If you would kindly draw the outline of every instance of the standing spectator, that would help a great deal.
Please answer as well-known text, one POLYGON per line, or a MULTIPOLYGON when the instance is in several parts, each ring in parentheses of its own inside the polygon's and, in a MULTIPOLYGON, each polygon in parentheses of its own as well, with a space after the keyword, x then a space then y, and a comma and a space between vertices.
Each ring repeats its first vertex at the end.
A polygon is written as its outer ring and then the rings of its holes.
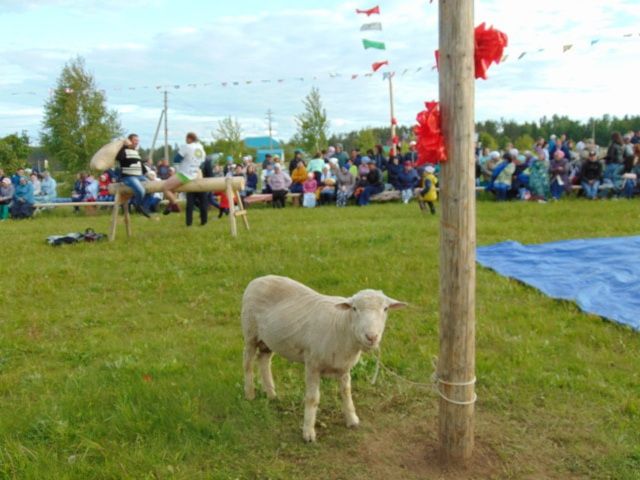
MULTIPOLYGON (((185 218, 186 226, 189 227, 193 224, 193 214, 194 208, 198 208, 200 216, 200 225, 203 226, 207 224, 208 220, 208 210, 209 204, 207 192, 188 192, 186 196, 187 200, 185 211, 185 218)), ((213 162, 218 160, 217 156, 206 156, 200 167, 203 178, 213 178, 213 162)))
POLYGON ((307 179, 303 183, 303 207, 310 208, 314 208, 316 205, 316 192, 318 184, 313 173, 310 172, 307 179))
POLYGON ((267 169, 267 167, 269 164, 273 165, 272 155, 268 153, 267 153, 263 161, 262 166, 263 171, 267 169))
POLYGON ((339 166, 341 167, 345 165, 348 161, 349 157, 346 152, 344 152, 343 144, 339 143, 337 144, 336 145, 336 152, 335 156, 338 160, 339 166))
POLYGON ((588 159, 584 161, 580 175, 583 192, 586 198, 592 200, 597 200, 602 173, 602 165, 598 160, 595 151, 590 151, 588 159))
POLYGON ((309 163, 307 170, 309 172, 313 172, 316 178, 316 181, 319 181, 322 170, 325 164, 324 160, 322 156, 321 152, 316 152, 315 156, 309 163))
POLYGON ((8 218, 10 205, 14 197, 15 189, 9 177, 3 177, 0 183, 0 220, 5 220, 8 218))
POLYGON ((611 136, 611 142, 608 148, 606 158, 606 165, 608 166, 613 164, 620 165, 624 162, 624 140, 619 132, 613 132, 611 136))
POLYGON ((375 160, 368 159, 369 171, 366 176, 366 184, 358 199, 358 206, 365 206, 369 204, 371 196, 380 193, 384 190, 383 178, 382 177, 382 172, 376 167, 375 160))
POLYGON ((411 141, 409 144, 409 149, 405 155, 404 156, 404 162, 408 161, 413 165, 415 165, 416 161, 418 160, 417 145, 416 141, 411 141))
POLYGON ((25 169, 21 167, 16 170, 16 172, 11 177, 11 181, 14 187, 14 188, 18 186, 20 182, 20 180, 25 174, 25 169))
POLYGON ((304 161, 301 159, 296 162, 296 166, 293 170, 291 175, 291 179, 292 183, 290 189, 291 193, 303 193, 303 185, 307 179, 307 170, 304 161))
POLYGON ((384 149, 382 145, 379 144, 375 146, 375 151, 373 157, 376 162, 377 167, 383 171, 386 170, 387 166, 387 160, 384 155, 384 149))
POLYGON ((421 211, 425 212, 425 202, 429 207, 430 211, 432 215, 436 214, 435 203, 438 197, 437 186, 438 179, 435 176, 435 168, 431 165, 427 165, 422 175, 420 184, 421 192, 420 190, 419 204, 421 211))
POLYGON ((33 213, 33 206, 35 202, 33 194, 33 187, 26 176, 20 178, 18 186, 15 188, 13 200, 10 210, 12 218, 17 219, 30 218, 33 213))
POLYGON ((288 191, 288 189, 291 184, 291 179, 287 174, 283 172, 280 164, 276 163, 274 166, 274 173, 268 177, 268 182, 272 192, 272 204, 273 208, 285 208, 285 201, 288 191))
POLYGON ((355 177, 350 172, 347 164, 341 166, 338 174, 337 175, 337 192, 336 194, 337 198, 336 205, 339 207, 345 207, 349 198, 352 196, 355 188, 355 177))
POLYGON ((631 138, 629 135, 628 144, 631 148, 631 154, 627 156, 625 152, 622 176, 622 193, 625 198, 630 199, 634 197, 637 184, 637 175, 635 172, 635 159, 633 146, 630 142, 631 138))
MULTIPOLYGON (((302 155, 302 151, 296 150, 294 154, 294 158, 290 161, 289 168, 289 173, 292 177, 292 181, 293 179, 293 173, 297 166, 298 166, 299 162, 303 161, 302 155)), ((306 173, 305 175, 305 180, 306 178, 306 173)), ((304 179, 303 182, 305 181, 304 179)))
POLYGON ((408 204, 413 197, 413 191, 417 186, 420 180, 416 171, 412 166, 412 162, 408 160, 405 160, 403 169, 398 176, 399 189, 401 192, 401 196, 403 204, 408 204))
POLYGON ((559 149, 556 149, 553 159, 550 164, 551 182, 550 187, 552 199, 559 200, 565 191, 569 191, 571 189, 571 185, 569 181, 569 164, 563 151, 559 149))

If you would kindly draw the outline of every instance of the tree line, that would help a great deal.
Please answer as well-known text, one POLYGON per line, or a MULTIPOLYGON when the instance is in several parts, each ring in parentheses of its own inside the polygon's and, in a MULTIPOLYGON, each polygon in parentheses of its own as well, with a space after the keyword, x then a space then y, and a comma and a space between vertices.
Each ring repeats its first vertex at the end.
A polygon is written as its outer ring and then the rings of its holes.
MULTIPOLYGON (((47 156, 55 164, 69 171, 80 171, 87 168, 90 158, 100 147, 124 133, 116 111, 107 109, 105 93, 97 89, 95 79, 87 70, 83 58, 77 57, 64 66, 52 95, 45 105, 40 147, 31 147, 29 138, 25 131, 0 138, 0 167, 11 170, 47 156)), ((542 137, 547 139, 553 134, 566 134, 568 138, 577 141, 593 137, 598 145, 608 145, 613 131, 625 132, 640 131, 640 115, 619 117, 607 115, 585 121, 575 120, 565 116, 554 115, 532 122, 518 122, 514 120, 486 120, 475 124, 479 142, 492 150, 504 148, 510 143, 522 150, 530 149, 535 139, 542 137)), ((310 155, 341 143, 346 151, 357 148, 364 152, 378 145, 390 145, 391 127, 369 127, 345 133, 330 133, 330 123, 318 89, 314 86, 304 100, 302 113, 295 117, 297 128, 296 134, 287 142, 283 142, 287 157, 292 156, 294 150, 301 150, 310 155)), ((219 122, 216 129, 211 132, 211 142, 203 142, 208 151, 222 153, 222 162, 229 155, 237 161, 243 155, 256 153, 244 145, 242 127, 237 119, 227 117, 219 122)), ((396 134, 403 143, 414 139, 413 126, 398 124, 396 134)), ((155 159, 164 158, 164 146, 153 151, 155 159)), ((171 159, 178 146, 170 145, 171 159)), ((152 152, 143 150, 144 158, 152 152)))

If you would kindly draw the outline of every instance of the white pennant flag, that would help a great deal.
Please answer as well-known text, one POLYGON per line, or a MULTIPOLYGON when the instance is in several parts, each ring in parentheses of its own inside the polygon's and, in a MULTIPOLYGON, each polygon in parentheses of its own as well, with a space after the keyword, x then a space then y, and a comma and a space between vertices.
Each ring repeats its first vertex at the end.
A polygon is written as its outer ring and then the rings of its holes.
POLYGON ((369 31, 376 30, 381 31, 382 29, 382 24, 379 22, 375 22, 371 23, 363 24, 360 30, 363 31, 369 31))

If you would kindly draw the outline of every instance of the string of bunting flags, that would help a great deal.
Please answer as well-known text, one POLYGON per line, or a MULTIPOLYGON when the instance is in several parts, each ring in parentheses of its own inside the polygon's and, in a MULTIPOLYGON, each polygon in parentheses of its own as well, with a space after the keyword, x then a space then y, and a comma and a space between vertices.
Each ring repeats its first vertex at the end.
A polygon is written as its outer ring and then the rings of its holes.
MULTIPOLYGON (((371 49, 382 50, 386 50, 386 45, 384 41, 378 40, 373 40, 366 38, 361 39, 365 50, 371 49)), ((361 26, 360 31, 372 32, 375 31, 382 32, 382 22, 372 22, 370 23, 365 23, 361 26)), ((356 14, 361 15, 365 15, 369 17, 373 15, 380 15, 380 6, 376 6, 367 10, 356 9, 356 14)), ((373 72, 376 72, 384 66, 389 66, 389 60, 383 60, 372 63, 372 68, 373 72)), ((383 77, 384 80, 389 77, 383 77)))
MULTIPOLYGON (((219 87, 225 88, 267 84, 281 84, 295 82, 317 81, 323 79, 347 79, 352 80, 375 77, 375 72, 364 72, 349 74, 344 74, 335 72, 305 77, 293 77, 253 80, 224 81, 176 84, 129 86, 117 86, 109 89, 109 92, 116 92, 146 90, 172 90, 219 87)), ((503 54, 499 63, 510 61, 520 61, 526 58, 530 58, 536 54, 555 50, 565 54, 577 51, 578 46, 584 46, 591 48, 602 45, 605 41, 622 38, 630 39, 640 37, 640 33, 626 33, 607 38, 594 38, 586 41, 563 44, 556 47, 537 48, 522 50, 517 55, 503 54)), ((437 71, 437 64, 429 66, 408 67, 392 73, 397 76, 404 76, 408 74, 415 74, 425 71, 437 71)), ((28 95, 36 96, 42 93, 35 90, 9 92, 5 95, 14 96, 28 95)), ((381 78, 385 81, 392 72, 383 72, 381 78)), ((376 64, 377 69, 389 64, 383 61, 376 64)), ((72 94, 74 89, 67 88, 65 93, 72 94)), ((107 89, 99 89, 102 93, 107 94, 107 89)), ((49 94, 53 95, 54 89, 48 89, 49 94)), ((383 27, 380 22, 380 30, 383 27)), ((374 26, 373 30, 378 29, 374 26)))

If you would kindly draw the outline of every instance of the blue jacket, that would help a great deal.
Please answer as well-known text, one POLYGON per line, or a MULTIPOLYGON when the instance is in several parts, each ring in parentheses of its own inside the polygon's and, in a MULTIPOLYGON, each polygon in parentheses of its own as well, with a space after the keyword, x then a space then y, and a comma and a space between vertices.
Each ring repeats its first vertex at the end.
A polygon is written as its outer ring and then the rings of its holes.
POLYGON ((398 189, 403 190, 414 188, 419 184, 419 178, 417 172, 413 168, 408 171, 404 171, 404 167, 398 175, 398 189))
POLYGON ((21 199, 25 201, 30 204, 34 204, 35 202, 33 191, 33 187, 31 183, 26 183, 25 185, 19 184, 15 187, 14 198, 17 201, 21 199))

